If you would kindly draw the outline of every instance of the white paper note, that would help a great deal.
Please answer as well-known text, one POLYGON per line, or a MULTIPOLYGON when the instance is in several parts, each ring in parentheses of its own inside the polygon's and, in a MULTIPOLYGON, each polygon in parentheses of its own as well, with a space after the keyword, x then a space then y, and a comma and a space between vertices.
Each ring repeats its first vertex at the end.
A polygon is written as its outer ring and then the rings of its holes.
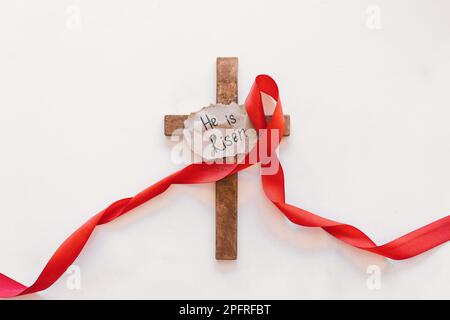
POLYGON ((256 142, 256 133, 249 119, 244 106, 233 103, 229 105, 217 104, 213 104, 189 115, 189 117, 185 120, 183 133, 186 140, 192 151, 197 155, 201 156, 203 160, 212 160, 233 157, 245 154, 255 146, 256 142))

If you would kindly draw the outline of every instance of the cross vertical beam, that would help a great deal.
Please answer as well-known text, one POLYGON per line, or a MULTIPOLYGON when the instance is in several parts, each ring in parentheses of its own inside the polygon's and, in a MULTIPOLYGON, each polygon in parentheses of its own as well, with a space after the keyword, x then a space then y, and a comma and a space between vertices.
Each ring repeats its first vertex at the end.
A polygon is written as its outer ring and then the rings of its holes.
MULTIPOLYGON (((238 181, 238 175, 237 173, 216 182, 215 192, 216 222, 216 260, 237 260, 237 225, 238 181)), ((217 64, 216 103, 229 104, 233 102, 238 103, 238 58, 217 58, 217 64)))

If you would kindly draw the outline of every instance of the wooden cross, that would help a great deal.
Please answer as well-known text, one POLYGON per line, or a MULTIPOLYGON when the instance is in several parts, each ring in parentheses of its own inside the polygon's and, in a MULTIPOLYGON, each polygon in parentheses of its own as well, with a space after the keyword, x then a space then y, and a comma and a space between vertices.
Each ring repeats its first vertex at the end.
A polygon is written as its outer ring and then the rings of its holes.
MULTIPOLYGON (((216 182, 216 186, 215 190, 216 194, 216 260, 237 260, 237 208, 238 182, 237 173, 233 175, 216 182)), ((230 58, 222 58, 218 57, 216 65, 217 70, 216 97, 216 102, 223 104, 238 103, 238 59, 234 57, 230 58)), ((170 137, 175 130, 184 128, 184 122, 189 115, 166 115, 164 119, 164 134, 170 137)), ((282 135, 287 136, 290 134, 290 118, 287 114, 285 117, 285 129, 282 135)))

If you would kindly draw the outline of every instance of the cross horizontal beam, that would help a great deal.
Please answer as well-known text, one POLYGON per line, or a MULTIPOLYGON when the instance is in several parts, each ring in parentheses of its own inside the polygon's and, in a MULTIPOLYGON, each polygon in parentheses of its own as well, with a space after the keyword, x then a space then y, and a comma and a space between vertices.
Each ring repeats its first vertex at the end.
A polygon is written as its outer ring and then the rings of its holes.
MULTIPOLYGON (((164 120, 164 132, 165 136, 171 136, 176 130, 185 128, 184 127, 184 122, 188 117, 188 115, 165 115, 164 120)), ((285 125, 284 129, 283 136, 289 136, 290 134, 290 118, 289 114, 284 116, 285 120, 285 125)), ((272 116, 266 116, 266 121, 270 121, 271 117, 272 116)))

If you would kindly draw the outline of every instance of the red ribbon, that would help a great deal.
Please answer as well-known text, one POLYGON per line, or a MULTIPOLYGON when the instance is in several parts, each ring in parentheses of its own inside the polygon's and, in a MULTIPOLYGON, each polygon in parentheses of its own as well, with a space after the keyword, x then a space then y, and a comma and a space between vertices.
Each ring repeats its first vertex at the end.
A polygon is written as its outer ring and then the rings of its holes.
MULTIPOLYGON (((251 166, 249 159, 252 155, 256 157, 262 168, 267 167, 275 161, 279 162, 275 151, 281 139, 281 133, 274 143, 271 138, 273 132, 280 133, 284 130, 284 118, 278 92, 278 88, 274 80, 266 75, 260 75, 256 79, 245 102, 247 112, 256 130, 267 129, 265 138, 268 143, 262 146, 260 138, 255 149, 247 155, 244 162, 236 164, 193 164, 168 176, 131 198, 126 198, 115 202, 105 209, 97 214, 84 224, 62 243, 50 259, 34 284, 28 287, 0 273, 0 297, 7 298, 33 293, 47 289, 62 275, 78 256, 96 227, 112 221, 162 193, 173 184, 194 184, 214 182, 251 166), (266 123, 261 96, 262 91, 271 96, 277 103, 270 122, 266 123), (266 148, 264 158, 260 158, 259 148, 266 148)), ((350 225, 330 220, 289 204, 285 202, 284 174, 280 163, 274 174, 261 175, 263 188, 266 195, 280 211, 284 213, 287 218, 295 224, 307 227, 319 227, 338 239, 354 247, 396 260, 406 259, 418 255, 450 240, 450 215, 403 236, 381 246, 376 245, 368 236, 358 229, 350 225)))

